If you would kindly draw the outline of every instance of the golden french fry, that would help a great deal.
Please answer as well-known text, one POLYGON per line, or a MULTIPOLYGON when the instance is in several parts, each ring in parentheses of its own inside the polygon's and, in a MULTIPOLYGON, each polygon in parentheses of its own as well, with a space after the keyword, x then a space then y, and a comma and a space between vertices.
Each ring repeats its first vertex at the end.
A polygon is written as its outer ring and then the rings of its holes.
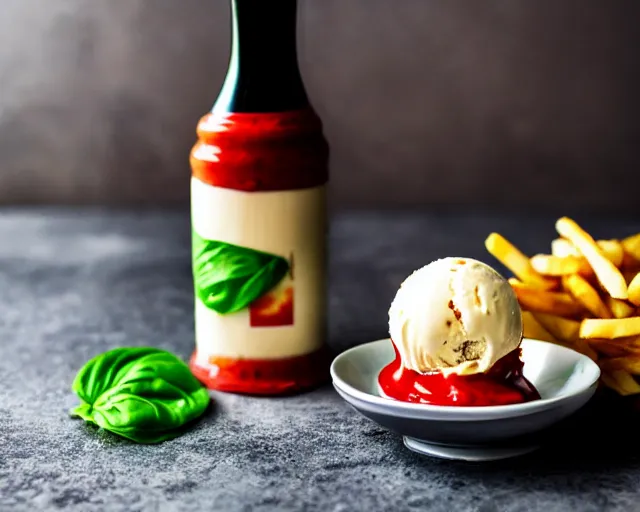
POLYGON ((523 337, 552 342, 557 342, 557 339, 546 329, 541 325, 531 312, 527 311, 522 311, 523 329, 523 337))
POLYGON ((516 276, 522 281, 538 288, 547 290, 555 288, 555 281, 544 278, 533 269, 528 258, 519 250, 502 236, 496 233, 491 233, 484 242, 487 250, 516 276))
POLYGON ((616 339, 615 342, 624 344, 627 346, 634 347, 640 349, 640 336, 636 335, 632 336, 626 337, 616 339))
POLYGON ((640 233, 630 236, 622 240, 622 244, 624 251, 636 264, 640 263, 640 233))
POLYGON ((640 354, 640 336, 628 336, 630 337, 625 337, 614 339, 594 338, 586 340, 589 344, 595 348, 606 345, 624 350, 625 353, 636 353, 640 354))
POLYGON ((614 298, 623 299, 627 299, 627 285, 619 269, 607 258, 591 236, 572 220, 566 217, 562 217, 556 223, 556 229, 561 236, 570 240, 580 251, 589 262, 599 280, 608 293, 614 298))
POLYGON ((570 342, 579 339, 580 322, 562 317, 557 315, 545 313, 535 312, 532 314, 540 324, 555 337, 559 340, 570 342))
POLYGON ((635 316, 621 319, 586 319, 581 322, 579 334, 581 338, 596 338, 613 339, 640 335, 640 316, 635 316))
POLYGON ((611 343, 617 343, 623 346, 627 352, 635 354, 640 354, 640 336, 631 336, 629 337, 619 338, 614 340, 610 340, 611 343))
POLYGON ((633 351, 626 347, 622 344, 617 343, 618 340, 612 340, 590 339, 591 340, 586 340, 591 347, 599 353, 604 355, 608 357, 616 357, 625 356, 633 351))
POLYGON ((551 241, 551 255, 561 258, 570 257, 582 257, 580 251, 567 240, 563 238, 557 238, 551 241))
POLYGON ((640 375, 640 355, 636 354, 632 354, 630 355, 620 356, 606 359, 601 366, 603 370, 611 371, 616 370, 623 370, 633 375, 640 375))
POLYGON ((542 254, 539 254, 532 257, 530 261, 534 270, 543 275, 550 276, 562 276, 579 273, 588 274, 594 272, 586 259, 582 257, 572 256, 560 257, 542 254))
POLYGON ((627 372, 623 370, 612 370, 614 371, 603 372, 601 376, 602 382, 608 387, 612 389, 621 395, 626 396, 640 393, 640 386, 632 376, 627 372))
POLYGON ((596 243, 602 251, 606 257, 612 263, 617 267, 620 267, 623 261, 624 255, 624 250, 622 244, 619 240, 598 240, 596 243))
POLYGON ((637 270, 639 268, 640 262, 636 260, 629 254, 625 251, 623 256, 623 260, 621 266, 620 264, 620 268, 627 270, 628 269, 633 269, 637 270))
POLYGON ((523 329, 525 337, 544 340, 573 349, 593 359, 602 368, 602 383, 622 395, 640 394, 640 233, 621 240, 595 240, 574 221, 564 216, 555 223, 560 237, 551 241, 551 254, 538 254, 529 259, 500 235, 492 233, 485 242, 487 249, 518 277, 509 279, 523 311, 523 329), (638 382, 632 375, 639 375, 638 382))
POLYGON ((612 315, 600 297, 598 293, 584 278, 576 274, 563 277, 563 286, 582 306, 596 317, 606 319, 612 318, 612 315))
POLYGON ((640 307, 640 273, 637 273, 635 277, 631 281, 628 286, 629 301, 635 305, 640 307))
MULTIPOLYGON (((615 266, 620 267, 623 261, 624 255, 623 247, 621 242, 617 240, 598 240, 596 243, 605 255, 615 266)), ((563 238, 557 238, 552 241, 551 246, 552 255, 561 258, 572 257, 583 258, 582 253, 569 241, 563 238)))
POLYGON ((580 314, 583 310, 582 304, 577 303, 570 294, 561 292, 552 292, 540 289, 513 279, 508 280, 514 290, 522 309, 534 312, 539 312, 571 317, 580 314))
POLYGON ((613 298, 608 295, 604 295, 604 300, 606 305, 613 315, 614 318, 627 318, 635 315, 636 313, 635 308, 629 304, 625 301, 613 298))

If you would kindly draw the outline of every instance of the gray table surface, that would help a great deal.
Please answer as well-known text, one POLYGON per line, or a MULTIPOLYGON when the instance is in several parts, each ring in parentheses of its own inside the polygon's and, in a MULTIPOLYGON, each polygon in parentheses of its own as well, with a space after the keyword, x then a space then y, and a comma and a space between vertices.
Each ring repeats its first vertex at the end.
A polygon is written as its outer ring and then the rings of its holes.
MULTIPOLYGON (((522 458, 486 464, 459 463, 421 457, 404 449, 400 438, 359 416, 328 386, 301 396, 270 399, 214 394, 216 406, 194 429, 178 439, 155 446, 136 445, 69 419, 66 411, 77 402, 69 387, 76 372, 91 356, 116 346, 155 345, 187 358, 193 349, 193 331, 188 216, 183 213, 111 213, 94 210, 7 210, 0 213, 0 502, 0 510, 321 510, 546 511, 640 510, 640 431, 633 406, 603 396, 553 433, 541 450, 522 458)), ((331 231, 330 344, 336 351, 386 335, 387 308, 400 281, 413 269, 444 255, 470 256, 495 263, 484 251, 483 240, 491 230, 501 231, 529 252, 544 252, 554 234, 552 216, 361 212, 336 216, 331 231)), ((587 223, 597 236, 615 237, 640 230, 640 220, 592 219, 587 223)))

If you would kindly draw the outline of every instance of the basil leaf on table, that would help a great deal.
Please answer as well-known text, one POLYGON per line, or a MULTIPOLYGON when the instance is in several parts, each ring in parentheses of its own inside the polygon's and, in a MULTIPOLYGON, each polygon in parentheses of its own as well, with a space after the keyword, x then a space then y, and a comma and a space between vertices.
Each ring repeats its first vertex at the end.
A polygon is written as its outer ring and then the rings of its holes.
POLYGON ((71 414, 138 443, 157 443, 180 435, 180 427, 198 418, 206 409, 210 400, 208 392, 192 374, 186 364, 169 352, 154 348, 119 348, 107 352, 92 359, 81 369, 74 380, 72 388, 83 402, 72 410, 71 414))
POLYGON ((232 313, 243 309, 277 285, 289 270, 289 262, 283 257, 223 242, 204 239, 194 231, 192 249, 194 285, 196 296, 209 308, 221 314, 232 313))

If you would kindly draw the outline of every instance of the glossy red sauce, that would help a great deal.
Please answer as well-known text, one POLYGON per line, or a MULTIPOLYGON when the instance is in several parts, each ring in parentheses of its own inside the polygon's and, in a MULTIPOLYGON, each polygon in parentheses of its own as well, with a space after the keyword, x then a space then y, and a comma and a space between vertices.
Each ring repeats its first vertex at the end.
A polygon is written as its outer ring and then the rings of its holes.
POLYGON ((192 175, 209 185, 250 192, 259 191, 294 190, 322 185, 328 181, 328 146, 322 134, 322 123, 312 109, 275 113, 229 113, 224 116, 209 114, 201 119, 197 127, 198 140, 191 153, 192 175))
POLYGON ((463 376, 453 374, 447 377, 440 372, 423 374, 404 368, 399 354, 394 344, 396 359, 382 370, 378 378, 380 388, 386 396, 400 401, 447 406, 481 406, 504 405, 526 402, 539 399, 540 395, 532 384, 522 374, 524 364, 520 358, 520 349, 515 350, 498 361, 487 373, 463 376))
POLYGON ((190 362, 190 368, 193 374, 208 388, 229 392, 258 395, 287 394, 314 387, 328 380, 330 357, 327 351, 321 350, 311 354, 283 359, 266 360, 238 359, 222 357, 210 357, 207 366, 201 366, 196 362, 197 358, 195 352, 190 362))

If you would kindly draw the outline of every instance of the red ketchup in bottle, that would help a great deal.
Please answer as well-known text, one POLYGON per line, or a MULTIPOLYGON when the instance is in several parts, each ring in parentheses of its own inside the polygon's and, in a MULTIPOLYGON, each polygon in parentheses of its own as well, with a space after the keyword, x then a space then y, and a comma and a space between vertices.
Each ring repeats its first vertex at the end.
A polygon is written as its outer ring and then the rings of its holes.
POLYGON ((511 352, 495 363, 486 373, 467 375, 452 374, 447 376, 438 371, 424 374, 405 368, 394 344, 395 359, 380 372, 378 379, 380 389, 384 395, 395 400, 416 403, 446 406, 487 406, 516 404, 539 399, 540 395, 535 388, 524 376, 522 372, 524 364, 520 358, 520 348, 511 352))
POLYGON ((241 393, 271 395, 295 392, 314 386, 327 379, 329 362, 325 344, 326 274, 326 189, 329 151, 320 120, 308 100, 298 66, 296 46, 297 0, 231 0, 233 22, 232 53, 225 82, 211 112, 202 118, 197 128, 198 140, 191 153, 191 182, 196 349, 191 360, 191 371, 210 389, 241 393))

